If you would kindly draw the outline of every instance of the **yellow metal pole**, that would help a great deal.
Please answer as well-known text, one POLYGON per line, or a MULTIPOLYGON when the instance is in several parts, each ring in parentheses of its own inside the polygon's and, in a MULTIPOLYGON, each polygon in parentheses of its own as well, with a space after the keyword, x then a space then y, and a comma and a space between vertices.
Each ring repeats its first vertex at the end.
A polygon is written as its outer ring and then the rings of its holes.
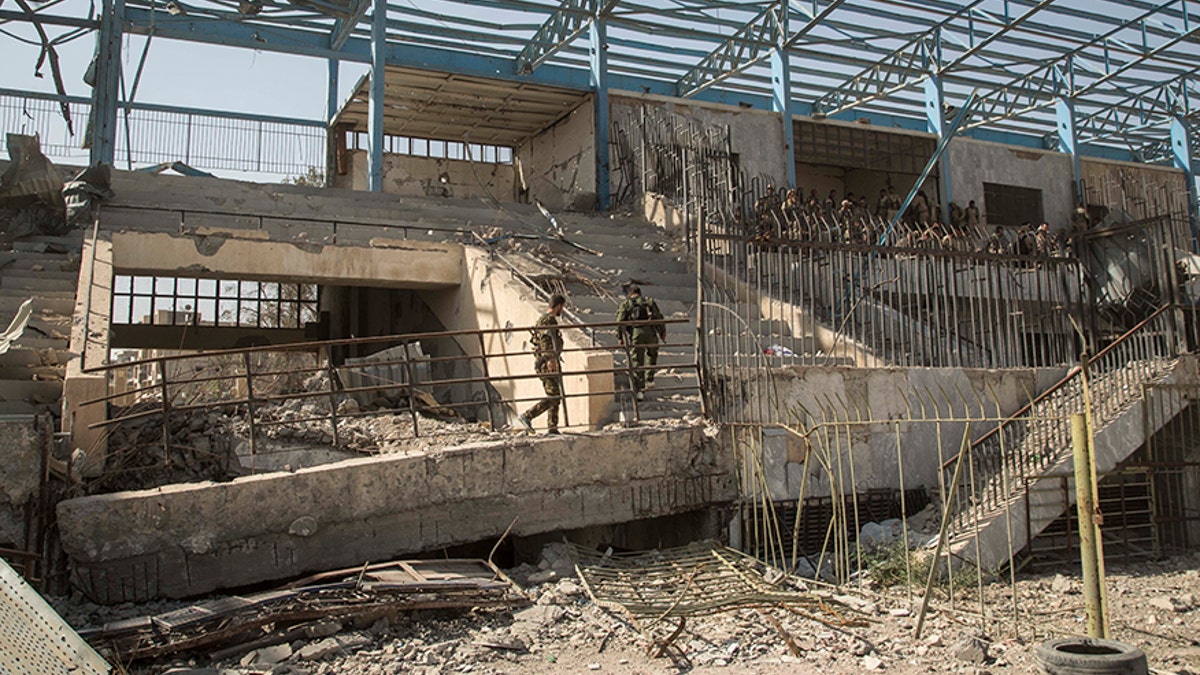
POLYGON ((1089 637, 1105 638, 1104 605, 1101 594, 1101 582, 1096 542, 1097 537, 1093 518, 1094 510, 1094 497, 1091 474, 1091 457, 1086 418, 1081 414, 1073 414, 1070 419, 1074 454, 1074 469, 1080 546, 1087 631, 1089 637))

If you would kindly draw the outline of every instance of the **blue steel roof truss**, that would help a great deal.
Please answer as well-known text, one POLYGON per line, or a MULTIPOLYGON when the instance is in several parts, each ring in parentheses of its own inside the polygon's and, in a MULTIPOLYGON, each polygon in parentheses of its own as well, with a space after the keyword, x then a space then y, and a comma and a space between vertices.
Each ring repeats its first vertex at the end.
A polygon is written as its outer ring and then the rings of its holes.
MULTIPOLYGON (((579 39, 597 17, 607 23, 609 87, 768 108, 773 90, 767 59, 778 48, 788 53, 792 112, 924 128, 923 80, 934 74, 942 79, 948 106, 957 107, 974 90, 981 92, 968 129, 1035 140, 1054 139, 1054 101, 1067 98, 1075 105, 1080 143, 1157 158, 1171 120, 1182 119, 1196 129, 1200 115, 1190 108, 1188 91, 1197 92, 1193 71, 1200 58, 1200 2, 1191 0, 720 0, 399 0, 387 6, 388 65, 431 69, 583 90, 589 88, 588 40, 579 39)), ((368 0, 173 0, 170 14, 160 0, 126 0, 126 32, 369 63, 368 0)), ((54 13, 54 2, 37 12, 40 24, 86 30, 97 25, 93 19, 54 13)), ((5 33, 37 39, 25 13, 0 10, 5 33)))

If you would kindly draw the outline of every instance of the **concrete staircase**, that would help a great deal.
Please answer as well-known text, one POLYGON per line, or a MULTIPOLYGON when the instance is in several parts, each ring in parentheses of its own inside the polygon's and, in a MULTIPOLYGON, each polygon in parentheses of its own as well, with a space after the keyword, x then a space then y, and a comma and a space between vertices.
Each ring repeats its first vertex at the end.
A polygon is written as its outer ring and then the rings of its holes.
MULTIPOLYGON (((1074 505, 1073 477, 1067 495, 1061 491, 1062 477, 1074 476, 1069 414, 1084 411, 1085 403, 1082 378, 1076 373, 972 446, 970 459, 976 473, 974 484, 960 475, 959 492, 954 502, 957 509, 947 543, 951 554, 961 561, 979 562, 984 570, 998 570, 1054 520, 1074 505)), ((1093 399, 1094 459, 1098 475, 1109 472, 1139 448, 1186 405, 1183 398, 1172 399, 1175 407, 1162 415, 1146 415, 1142 407, 1144 386, 1167 383, 1190 384, 1197 382, 1197 360, 1193 357, 1144 356, 1093 374, 1090 387, 1093 399)), ((953 467, 950 463, 945 468, 947 485, 952 481, 953 467)))
POLYGON ((69 356, 68 349, 84 231, 75 230, 61 237, 30 236, 14 242, 12 250, 0 253, 0 321, 6 325, 26 299, 33 298, 33 312, 24 334, 0 358, 0 413, 10 414, 39 412, 57 406, 62 393, 62 381, 69 356))

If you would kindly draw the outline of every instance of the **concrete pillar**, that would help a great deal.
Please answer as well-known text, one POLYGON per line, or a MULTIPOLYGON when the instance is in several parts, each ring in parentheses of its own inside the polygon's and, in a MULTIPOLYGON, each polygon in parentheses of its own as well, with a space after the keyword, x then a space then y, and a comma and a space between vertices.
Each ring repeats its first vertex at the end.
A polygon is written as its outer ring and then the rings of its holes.
POLYGON ((74 355, 67 364, 63 385, 62 405, 63 411, 62 430, 71 434, 72 447, 84 451, 84 460, 73 469, 86 477, 98 476, 104 465, 107 452, 106 428, 90 426, 107 420, 107 402, 85 404, 108 395, 108 375, 85 372, 85 368, 96 368, 106 363, 110 341, 111 292, 113 275, 111 242, 87 240, 84 244, 81 259, 89 262, 81 266, 73 316, 86 318, 73 323, 69 349, 74 355))
POLYGON ((1055 100, 1055 107, 1057 118, 1058 150, 1070 156, 1072 163, 1072 184, 1075 204, 1077 204, 1083 200, 1083 192, 1081 182, 1080 160, 1078 154, 1077 139, 1073 101, 1063 96, 1055 100))
MULTIPOLYGON (((926 102, 927 123, 929 132, 936 135, 939 143, 944 139, 946 133, 944 91, 941 76, 932 74, 926 79, 924 91, 926 102)), ((942 220, 948 220, 950 213, 949 204, 953 200, 952 193, 951 168, 949 157, 950 153, 944 153, 938 162, 939 180, 939 203, 941 207, 942 220)))
POLYGON ((790 89, 789 57, 785 49, 776 46, 771 53, 772 83, 773 87, 772 98, 772 110, 781 114, 786 162, 785 173, 788 188, 794 188, 796 184, 794 145, 794 131, 790 107, 791 94, 790 89))
POLYGON ((606 20, 599 16, 594 16, 591 21, 589 54, 590 60, 591 86, 593 90, 595 130, 596 189, 598 210, 603 211, 608 210, 610 198, 610 150, 609 146, 610 128, 610 111, 608 93, 607 47, 607 33, 606 20))
POLYGON ((1184 170, 1189 214, 1189 220, 1193 242, 1193 249, 1200 249, 1200 229, 1197 225, 1197 194, 1191 147, 1191 132, 1183 118, 1177 116, 1172 122, 1170 132, 1173 163, 1175 167, 1184 170))
POLYGON ((372 53, 368 122, 368 133, 370 141, 370 149, 368 155, 368 191, 382 192, 382 172, 384 125, 384 106, 386 58, 387 41, 386 36, 386 0, 373 0, 372 35, 371 43, 372 53))
POLYGON ((103 163, 111 165, 114 161, 117 123, 117 110, 121 77, 121 51, 125 5, 124 0, 103 0, 101 12, 101 23, 97 41, 95 78, 93 86, 91 132, 91 141, 89 157, 89 164, 103 163))

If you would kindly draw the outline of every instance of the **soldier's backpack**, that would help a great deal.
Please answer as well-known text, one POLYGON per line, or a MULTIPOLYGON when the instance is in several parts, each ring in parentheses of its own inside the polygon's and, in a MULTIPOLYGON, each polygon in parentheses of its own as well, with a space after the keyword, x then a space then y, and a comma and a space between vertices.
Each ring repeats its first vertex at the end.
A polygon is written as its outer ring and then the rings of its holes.
POLYGON ((643 298, 639 298, 635 301, 631 319, 635 321, 647 321, 652 318, 649 306, 649 302, 643 298))

